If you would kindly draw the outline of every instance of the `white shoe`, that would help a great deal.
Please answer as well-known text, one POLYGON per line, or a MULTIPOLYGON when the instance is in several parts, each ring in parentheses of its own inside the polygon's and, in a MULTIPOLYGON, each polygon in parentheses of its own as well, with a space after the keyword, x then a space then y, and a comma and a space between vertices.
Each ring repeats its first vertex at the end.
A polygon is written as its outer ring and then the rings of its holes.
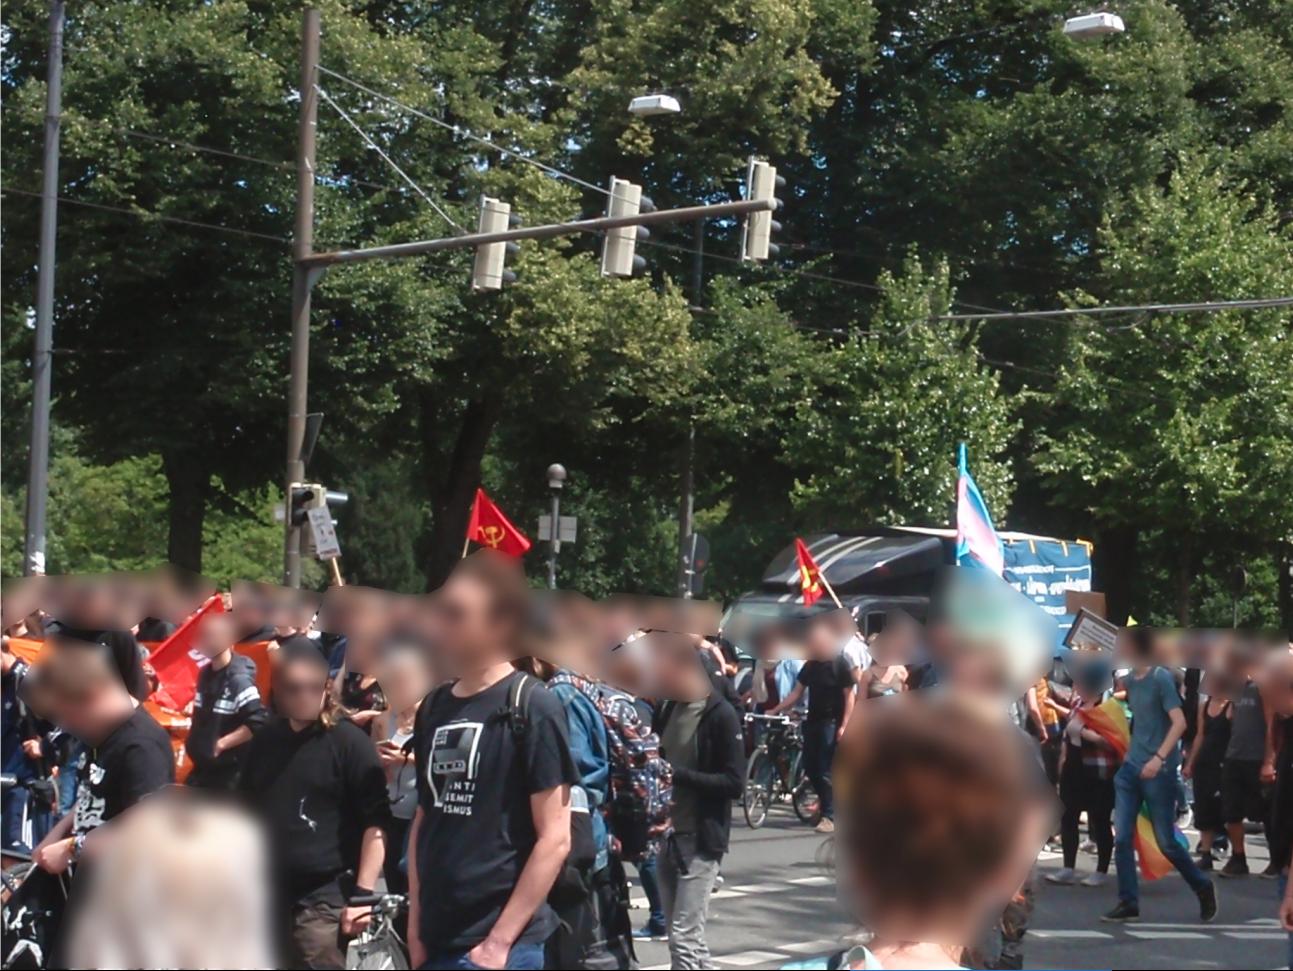
POLYGON ((1108 873, 1092 872, 1079 881, 1082 886, 1091 887, 1103 887, 1108 881, 1108 873))
POLYGON ((822 834, 829 834, 833 833, 835 829, 833 821, 827 818, 822 818, 815 827, 815 832, 822 834))
POLYGON ((1093 840, 1087 839, 1081 842, 1079 846, 1079 851, 1086 853, 1093 854, 1097 851, 1097 847, 1093 840))
POLYGON ((1077 882, 1077 875, 1074 869, 1070 868, 1064 868, 1054 872, 1047 873, 1045 878, 1049 882, 1057 884, 1071 885, 1077 882))

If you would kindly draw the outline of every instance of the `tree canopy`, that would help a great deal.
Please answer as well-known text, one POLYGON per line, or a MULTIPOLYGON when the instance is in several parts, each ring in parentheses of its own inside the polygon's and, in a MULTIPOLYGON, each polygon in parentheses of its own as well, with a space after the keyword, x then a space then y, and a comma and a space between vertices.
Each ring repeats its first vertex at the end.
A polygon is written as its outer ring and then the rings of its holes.
MULTIPOLYGON (((1293 7, 1280 1, 1139 3, 1123 12, 1127 33, 1086 43, 1064 36, 1059 0, 675 0, 482 4, 323 0, 316 248, 433 238, 473 226, 480 193, 507 199, 528 224, 601 213, 610 175, 639 181, 662 207, 735 197, 747 155, 770 158, 786 178, 779 256, 760 268, 736 260, 737 222, 709 221, 698 288, 691 225, 663 228, 639 246, 649 270, 630 282, 599 277, 596 237, 525 243, 513 264, 519 280, 499 293, 471 293, 469 252, 332 268, 317 285, 311 328, 311 408, 326 413, 310 476, 354 494, 340 524, 347 572, 362 583, 414 591, 438 584, 459 554, 471 495, 481 483, 531 535, 546 504, 545 467, 560 460, 571 472, 565 508, 580 517, 579 541, 562 552, 562 581, 590 592, 673 592, 682 448, 693 434, 697 527, 711 539, 710 595, 738 595, 797 531, 948 522, 960 440, 1000 526, 1095 540, 1098 585, 1141 620, 1229 623, 1229 606, 1215 579, 1242 562, 1252 573, 1251 622, 1293 624, 1291 317, 1289 309, 940 321, 947 314, 1271 297, 1293 293, 1293 7), (630 97, 658 90, 678 96, 682 114, 644 119, 626 112, 630 97), (412 190, 369 141, 418 183, 412 190)), ((53 570, 130 569, 167 559, 217 575, 275 577, 288 349, 300 10, 263 0, 104 0, 68 10, 56 304, 50 562, 53 570)), ((16 0, 5 5, 2 310, 4 570, 17 569, 25 468, 48 4, 16 0)))

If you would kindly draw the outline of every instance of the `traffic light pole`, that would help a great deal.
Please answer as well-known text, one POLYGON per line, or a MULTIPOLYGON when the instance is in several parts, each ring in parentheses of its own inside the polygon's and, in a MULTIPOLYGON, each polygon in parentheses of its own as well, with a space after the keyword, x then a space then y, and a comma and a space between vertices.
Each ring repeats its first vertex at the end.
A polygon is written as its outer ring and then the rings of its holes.
POLYGON ((321 271, 308 264, 313 248, 314 192, 318 97, 315 85, 320 51, 320 12, 316 9, 307 9, 303 18, 297 164, 297 203, 293 250, 292 324, 286 453, 286 478, 284 494, 288 498, 285 519, 284 555, 284 585, 291 587, 300 587, 301 567, 302 527, 294 522, 290 507, 293 483, 303 481, 305 472, 303 449, 305 443, 308 405, 309 327, 312 287, 321 271))
POLYGON ((320 15, 318 9, 306 9, 303 20, 297 166, 297 202, 293 252, 292 332, 286 460, 285 497, 284 584, 293 588, 300 586, 301 527, 291 521, 291 483, 304 481, 303 443, 305 439, 308 402, 309 326, 312 287, 328 267, 341 264, 419 256, 430 253, 535 239, 547 239, 586 233, 597 233, 624 227, 703 222, 706 218, 774 212, 778 202, 771 196, 722 203, 597 218, 330 252, 313 252, 314 191, 318 93, 316 87, 320 42, 320 15))
POLYGON ((348 250, 314 253, 299 260, 303 265, 320 268, 375 259, 418 256, 429 253, 468 248, 497 243, 516 242, 532 239, 546 239, 585 233, 594 233, 627 226, 645 226, 691 222, 708 218, 776 210, 776 201, 753 199, 663 210, 616 217, 600 217, 575 221, 516 228, 497 232, 471 234, 348 250))
POLYGON ((50 10, 43 171, 43 186, 40 229, 36 323, 32 361, 33 393, 25 533, 24 574, 45 574, 46 526, 48 483, 53 314, 59 171, 64 4, 63 0, 53 0, 50 10))

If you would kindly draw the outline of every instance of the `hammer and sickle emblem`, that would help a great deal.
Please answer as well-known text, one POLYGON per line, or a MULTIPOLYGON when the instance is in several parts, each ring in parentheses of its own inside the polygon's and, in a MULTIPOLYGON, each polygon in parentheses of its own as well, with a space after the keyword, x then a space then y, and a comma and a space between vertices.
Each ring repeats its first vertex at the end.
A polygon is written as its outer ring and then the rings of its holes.
POLYGON ((496 525, 480 526, 479 531, 482 543, 497 550, 504 538, 504 532, 501 526, 496 525))
POLYGON ((801 588, 810 592, 815 592, 819 590, 820 586, 816 574, 805 566, 800 565, 801 583, 801 588))

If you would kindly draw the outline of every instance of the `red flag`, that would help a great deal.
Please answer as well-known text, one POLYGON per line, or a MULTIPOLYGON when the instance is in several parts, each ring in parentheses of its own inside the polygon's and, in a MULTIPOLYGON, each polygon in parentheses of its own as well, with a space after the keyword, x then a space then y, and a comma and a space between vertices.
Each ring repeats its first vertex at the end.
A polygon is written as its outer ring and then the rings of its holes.
POLYGON ((478 488, 475 496, 467 529, 467 540, 471 541, 514 557, 520 557, 531 548, 532 543, 504 514, 482 489, 478 488))
POLYGON ((816 603, 823 595, 824 591, 820 569, 806 546, 801 539, 797 537, 795 543, 804 606, 810 606, 816 603))
POLYGON ((194 656, 193 646, 200 623, 208 614, 224 612, 224 601, 219 593, 211 597, 150 654, 148 662, 158 676, 158 687, 153 697, 161 705, 181 712, 194 697, 200 666, 205 660, 194 656))

